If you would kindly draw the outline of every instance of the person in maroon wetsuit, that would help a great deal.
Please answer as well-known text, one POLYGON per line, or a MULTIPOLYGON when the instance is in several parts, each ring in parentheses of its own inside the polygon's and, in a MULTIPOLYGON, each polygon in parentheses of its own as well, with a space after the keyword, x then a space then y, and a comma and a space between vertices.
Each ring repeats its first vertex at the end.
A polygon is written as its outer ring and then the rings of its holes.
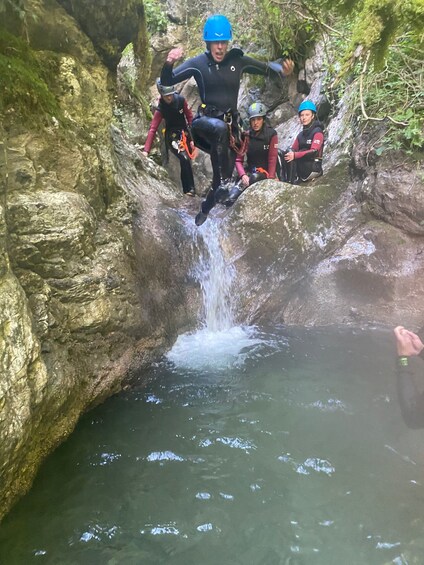
POLYGON ((171 151, 178 159, 180 163, 180 178, 184 194, 191 196, 195 196, 195 189, 191 161, 196 156, 196 150, 189 131, 193 120, 193 115, 187 104, 185 98, 176 92, 174 87, 163 86, 158 78, 157 83, 157 87, 160 94, 160 98, 152 119, 146 141, 142 153, 147 157, 149 153, 157 131, 162 121, 165 120, 165 141, 167 149, 171 151))
POLYGON ((416 373, 412 368, 410 362, 410 357, 417 356, 424 360, 424 343, 418 335, 408 330, 402 326, 397 326, 394 330, 396 340, 397 354, 397 361, 396 365, 397 373, 397 387, 402 416, 408 427, 415 429, 420 428, 424 428, 424 392, 420 392, 415 381, 416 373))
POLYGON ((267 179, 274 179, 276 176, 276 169, 278 154, 278 136, 276 131, 266 123, 267 108, 258 100, 249 106, 248 113, 250 128, 248 133, 247 148, 245 155, 238 155, 235 164, 239 179, 238 183, 230 190, 228 198, 223 202, 227 206, 232 205, 235 201, 247 187, 259 181, 267 179))
POLYGON ((316 117, 317 110, 315 104, 309 100, 305 100, 300 105, 298 110, 299 118, 303 128, 288 151, 282 152, 280 180, 294 184, 299 184, 299 182, 306 182, 322 175, 322 158, 324 145, 323 124, 316 117))
POLYGON ((227 189, 234 167, 236 155, 234 144, 240 143, 238 123, 237 102, 241 78, 244 73, 284 77, 292 72, 294 64, 290 59, 266 63, 247 56, 238 48, 227 49, 229 42, 232 38, 232 28, 230 22, 224 15, 216 14, 206 20, 203 31, 203 38, 206 43, 206 52, 185 61, 174 69, 174 63, 183 57, 183 51, 178 46, 169 52, 160 77, 162 84, 172 85, 193 77, 197 84, 200 98, 202 103, 192 125, 192 135, 196 146, 210 154, 213 173, 212 185, 195 220, 196 225, 200 226, 207 218, 209 212, 217 202, 216 197, 220 189, 227 189))

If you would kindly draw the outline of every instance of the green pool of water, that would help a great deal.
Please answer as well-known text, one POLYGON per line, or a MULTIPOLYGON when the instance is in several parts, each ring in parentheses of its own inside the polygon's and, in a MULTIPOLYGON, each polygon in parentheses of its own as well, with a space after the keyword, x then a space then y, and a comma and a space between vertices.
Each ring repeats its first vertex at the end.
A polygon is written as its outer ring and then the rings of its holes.
POLYGON ((424 430, 409 431, 402 421, 396 397, 392 336, 384 330, 289 330, 281 328, 262 335, 262 343, 244 352, 243 362, 229 368, 181 370, 164 361, 139 379, 148 383, 113 398, 83 418, 73 435, 44 464, 31 491, 0 525, 0 563, 9 565, 35 563, 70 565, 164 564, 187 565, 315 565, 412 564, 424 562, 424 430))

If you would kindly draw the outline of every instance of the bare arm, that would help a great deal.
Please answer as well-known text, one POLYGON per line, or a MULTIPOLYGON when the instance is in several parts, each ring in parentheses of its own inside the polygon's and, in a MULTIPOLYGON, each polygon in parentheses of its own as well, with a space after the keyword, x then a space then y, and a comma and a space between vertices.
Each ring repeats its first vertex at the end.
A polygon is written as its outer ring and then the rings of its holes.
POLYGON ((424 352, 424 345, 418 335, 406 329, 402 326, 397 326, 394 331, 398 356, 397 361, 397 385, 399 401, 403 418, 408 427, 415 429, 424 427, 424 393, 419 392, 414 379, 414 373, 409 366, 408 358, 412 356, 421 356, 424 352))

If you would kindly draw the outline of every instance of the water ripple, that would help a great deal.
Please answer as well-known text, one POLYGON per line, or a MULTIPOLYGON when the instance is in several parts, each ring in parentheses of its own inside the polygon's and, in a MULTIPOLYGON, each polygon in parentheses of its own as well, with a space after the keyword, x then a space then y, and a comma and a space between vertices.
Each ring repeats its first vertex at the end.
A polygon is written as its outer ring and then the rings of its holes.
POLYGON ((257 449, 256 445, 246 440, 243 440, 237 437, 217 437, 216 441, 232 448, 244 450, 247 454, 251 450, 257 449))
POLYGON ((146 460, 150 462, 155 461, 175 461, 180 462, 185 461, 185 459, 171 451, 156 451, 158 452, 153 452, 149 454, 146 458, 146 460))
POLYGON ((309 470, 311 469, 315 471, 320 473, 324 473, 330 476, 335 472, 335 468, 331 464, 329 461, 323 459, 317 458, 308 458, 301 464, 297 467, 296 471, 300 474, 308 475, 310 474, 309 470))
POLYGON ((176 526, 174 522, 170 522, 170 523, 154 525, 150 524, 146 524, 146 529, 139 530, 142 535, 146 534, 150 534, 155 536, 162 535, 176 535, 174 536, 180 535, 180 531, 176 526))

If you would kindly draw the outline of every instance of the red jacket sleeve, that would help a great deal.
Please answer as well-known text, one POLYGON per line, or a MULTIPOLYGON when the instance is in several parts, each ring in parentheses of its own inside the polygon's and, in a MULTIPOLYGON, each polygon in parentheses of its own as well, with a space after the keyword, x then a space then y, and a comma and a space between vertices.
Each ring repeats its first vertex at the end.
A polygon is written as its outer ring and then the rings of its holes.
POLYGON ((268 170, 269 178, 274 179, 276 176, 276 169, 278 154, 278 136, 274 135, 270 140, 270 144, 268 156, 268 170))
POLYGON ((241 177, 246 174, 243 164, 244 162, 244 154, 242 155, 237 155, 236 159, 235 164, 236 169, 239 176, 240 177, 241 177))
POLYGON ((298 147, 298 143, 297 138, 293 144, 292 148, 295 153, 295 159, 300 159, 311 153, 317 153, 318 158, 322 158, 322 154, 324 139, 323 132, 318 132, 314 134, 311 145, 311 149, 302 151, 297 151, 298 147), (297 144, 297 147, 294 145, 297 144))
POLYGON ((144 151, 149 153, 156 133, 163 118, 162 113, 158 110, 156 110, 151 121, 146 141, 144 145, 144 151))
POLYGON ((191 126, 193 119, 193 114, 190 108, 189 108, 186 100, 184 100, 183 111, 188 125, 191 126))

